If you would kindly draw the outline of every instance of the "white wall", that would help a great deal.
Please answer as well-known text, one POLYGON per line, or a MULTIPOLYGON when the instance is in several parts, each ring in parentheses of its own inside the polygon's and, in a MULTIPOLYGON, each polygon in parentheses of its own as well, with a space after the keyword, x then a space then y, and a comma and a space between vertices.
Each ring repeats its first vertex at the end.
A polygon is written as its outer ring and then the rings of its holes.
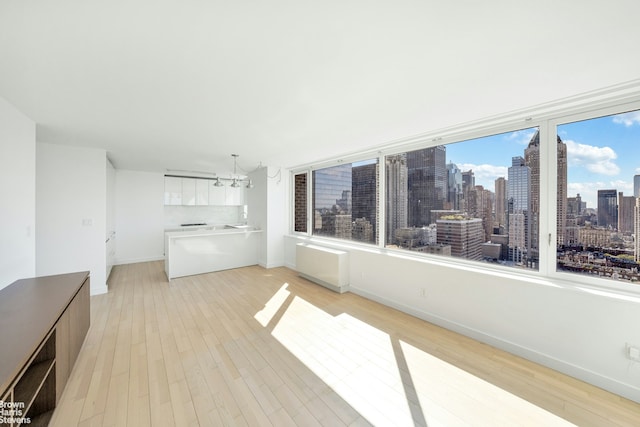
POLYGON ((289 218, 287 212, 289 212, 287 205, 288 185, 288 173, 274 167, 263 167, 253 172, 249 175, 255 187, 247 190, 248 210, 249 223, 263 230, 259 253, 259 264, 267 269, 284 265, 284 236, 288 227, 289 218), (283 175, 287 177, 283 179, 283 175))
POLYGON ((106 271, 105 276, 108 283, 110 273, 115 262, 115 252, 116 248, 115 239, 116 235, 115 230, 115 218, 116 213, 115 208, 115 169, 109 159, 105 159, 106 163, 107 178, 106 179, 106 226, 105 230, 106 252, 106 271))
POLYGON ((67 273, 77 271, 90 271, 91 279, 91 294, 106 293, 106 248, 105 244, 106 226, 106 150, 36 143, 36 169, 37 173, 36 192, 36 221, 37 225, 36 244, 36 272, 38 276, 67 273))
MULTIPOLYGON (((634 400, 640 402, 640 363, 631 363, 624 355, 625 343, 640 345, 640 298, 620 295, 605 296, 594 291, 557 282, 530 279, 511 274, 500 274, 479 268, 457 268, 444 262, 419 260, 398 255, 386 254, 376 249, 370 250, 346 248, 350 254, 350 277, 351 291, 540 363, 634 400), (421 296, 423 287, 425 296, 421 296)), ((286 240, 287 265, 295 269, 295 243, 309 240, 289 236, 286 240)), ((323 240, 323 245, 338 247, 323 240)))
POLYGON ((36 242, 35 238, 36 228, 36 179, 35 160, 36 144, 35 123, 0 97, 0 289, 21 278, 34 277, 36 272, 36 242))
POLYGON ((125 264, 164 259, 164 175, 160 173, 143 172, 126 170, 116 170, 116 264, 125 264))

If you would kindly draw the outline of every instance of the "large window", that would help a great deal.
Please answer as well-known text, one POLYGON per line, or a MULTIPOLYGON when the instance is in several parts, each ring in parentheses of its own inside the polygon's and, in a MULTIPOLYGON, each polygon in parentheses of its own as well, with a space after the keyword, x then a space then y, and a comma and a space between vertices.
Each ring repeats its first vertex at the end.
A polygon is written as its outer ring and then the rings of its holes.
POLYGON ((386 246, 408 250, 537 270, 539 257, 538 226, 539 221, 540 177, 539 156, 540 145, 538 128, 532 128, 446 145, 442 145, 386 156, 386 246))
POLYGON ((527 119, 534 127, 518 129, 518 125, 505 127, 509 132, 437 145, 441 138, 426 138, 423 146, 411 145, 411 150, 386 149, 373 158, 295 173, 295 231, 377 245, 382 248, 503 266, 573 280, 580 276, 582 282, 606 286, 618 281, 616 286, 624 288, 640 281, 640 113, 637 98, 633 103, 602 107, 550 114, 536 120, 527 119))
POLYGON ((640 278, 640 246, 637 241, 640 234, 640 206, 638 202, 640 195, 640 110, 625 113, 562 124, 557 127, 558 137, 564 140, 567 166, 558 177, 558 189, 562 185, 565 190, 566 197, 558 199, 557 270, 636 283, 640 278))
POLYGON ((353 163, 347 163, 332 167, 315 170, 312 177, 313 187, 313 234, 318 235, 377 244, 378 214, 378 179, 379 175, 377 159, 353 163))

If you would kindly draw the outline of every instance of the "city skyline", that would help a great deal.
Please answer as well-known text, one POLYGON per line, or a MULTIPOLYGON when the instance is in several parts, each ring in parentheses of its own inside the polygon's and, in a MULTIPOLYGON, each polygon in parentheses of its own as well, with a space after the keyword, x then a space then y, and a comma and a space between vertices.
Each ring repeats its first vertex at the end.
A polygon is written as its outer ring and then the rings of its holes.
MULTIPOLYGON (((640 111, 635 111, 565 124, 558 125, 558 134, 567 147, 567 197, 575 197, 578 193, 589 209, 597 209, 597 190, 602 189, 613 189, 627 196, 633 195, 634 187, 634 175, 640 174, 640 163, 632 153, 632 149, 640 143, 640 111)), ((510 132, 488 136, 446 145, 446 163, 452 162, 463 172, 473 170, 475 183, 495 193, 495 179, 506 178, 513 156, 521 156, 538 128, 532 127, 510 132)), ((330 208, 341 195, 334 190, 316 200, 316 208, 330 208)), ((347 168, 376 162, 375 158, 343 165, 347 168)), ((350 182, 345 182, 345 187, 350 187, 350 182)), ((336 173, 335 169, 327 173, 336 173)))
MULTIPOLYGON (((377 233, 380 210, 385 210, 385 246, 537 270, 540 256, 540 214, 544 199, 541 193, 541 164, 544 154, 537 126, 516 131, 445 145, 440 145, 384 156, 385 207, 380 206, 379 191, 380 182, 378 157, 354 163, 344 163, 313 171, 314 189, 314 233, 352 240, 374 243, 380 238, 377 233), (477 163, 462 163, 471 158, 477 163)), ((639 173, 632 144, 640 142, 640 111, 603 117, 558 125, 556 139, 557 164, 549 172, 557 175, 557 189, 547 196, 556 198, 557 254, 557 269, 635 282, 640 281, 640 249, 632 234, 639 234, 640 199, 633 198, 634 178, 639 173)))
MULTIPOLYGON (((568 168, 568 181, 567 196, 574 197, 579 193, 589 208, 597 209, 597 189, 614 189, 627 195, 633 195, 634 175, 640 174, 640 164, 632 154, 633 148, 640 144, 640 110, 631 112, 564 124, 558 126, 558 135, 567 146, 568 168)), ((538 128, 534 127, 447 145, 447 162, 453 162, 463 171, 473 170, 477 184, 495 192, 494 183, 497 178, 507 176, 507 170, 513 156, 520 155, 520 147, 524 150, 538 128), (466 159, 474 159, 467 163, 466 159)))

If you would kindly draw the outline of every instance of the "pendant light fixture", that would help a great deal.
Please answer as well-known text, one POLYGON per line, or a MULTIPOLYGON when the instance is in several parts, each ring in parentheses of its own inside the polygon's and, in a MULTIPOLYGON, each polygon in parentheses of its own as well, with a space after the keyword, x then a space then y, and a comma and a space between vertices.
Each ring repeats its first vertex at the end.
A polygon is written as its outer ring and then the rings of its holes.
POLYGON ((231 154, 234 160, 234 166, 233 175, 234 175, 232 183, 230 186, 234 188, 236 188, 240 187, 240 184, 238 183, 237 174, 237 158, 240 156, 237 154, 231 154))

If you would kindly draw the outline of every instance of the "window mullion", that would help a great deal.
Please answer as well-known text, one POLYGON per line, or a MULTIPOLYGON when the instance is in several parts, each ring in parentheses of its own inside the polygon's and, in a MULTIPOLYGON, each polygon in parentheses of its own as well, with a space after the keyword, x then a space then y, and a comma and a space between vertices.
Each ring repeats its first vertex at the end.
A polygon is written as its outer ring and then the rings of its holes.
POLYGON ((557 237, 556 222, 557 205, 556 195, 557 183, 556 148, 556 141, 555 126, 550 126, 548 120, 539 125, 541 146, 540 153, 540 187, 539 216, 540 220, 539 235, 539 261, 540 259, 539 271, 542 275, 546 275, 550 272, 554 270, 555 262, 555 252, 557 237))

